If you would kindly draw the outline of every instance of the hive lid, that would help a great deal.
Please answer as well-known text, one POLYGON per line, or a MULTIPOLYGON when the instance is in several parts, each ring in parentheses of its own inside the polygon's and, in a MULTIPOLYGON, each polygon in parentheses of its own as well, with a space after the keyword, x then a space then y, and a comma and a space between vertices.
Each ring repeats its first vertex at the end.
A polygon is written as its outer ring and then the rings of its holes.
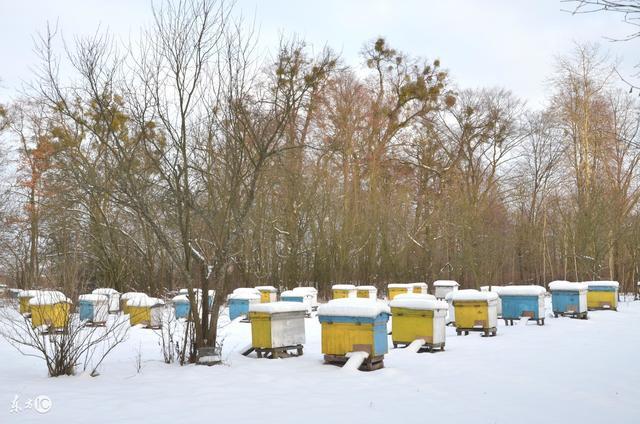
POLYGON ((559 291, 583 291, 588 289, 587 284, 574 282, 562 281, 554 281, 549 284, 549 289, 559 291))
POLYGON ((458 301, 490 301, 498 299, 498 294, 494 292, 484 292, 473 289, 463 289, 465 290, 460 290, 449 293, 446 297, 447 300, 458 301))
POLYGON ((334 299, 325 304, 319 306, 318 311, 318 316, 344 316, 351 317, 374 318, 383 313, 390 314, 389 306, 385 302, 362 298, 344 298, 340 299, 334 299))
POLYGON ((164 301, 160 299, 152 297, 144 296, 146 297, 138 296, 128 300, 127 305, 131 307, 142 307, 142 308, 159 306, 164 305, 164 301))
POLYGON ((359 290, 369 290, 367 291, 376 290, 377 292, 377 288, 374 286, 368 285, 364 285, 366 286, 357 286, 356 289, 359 290))
POLYGON ((79 302, 80 301, 99 302, 108 302, 108 296, 103 294, 97 294, 93 293, 91 294, 83 294, 78 297, 79 302))
POLYGON ((73 303, 62 292, 58 291, 38 291, 29 301, 29 305, 52 305, 60 303, 73 303))
POLYGON ((277 290, 275 287, 271 286, 257 286, 254 288, 260 291, 275 292, 277 292, 277 290))
POLYGON ((27 297, 32 297, 41 292, 41 290, 20 290, 18 294, 19 299, 20 298, 27 297))
POLYGON ((97 288, 92 291, 92 294, 105 295, 109 296, 110 295, 116 295, 120 293, 116 290, 112 288, 97 288))
POLYGON ((588 282, 583 282, 589 287, 608 287, 619 288, 619 282, 615 281, 586 281, 588 282))
POLYGON ((307 307, 304 303, 296 302, 279 301, 279 302, 262 303, 256 304, 252 304, 248 307, 250 312, 255 312, 271 314, 279 313, 294 312, 307 312, 307 307))
POLYGON ((300 291, 290 290, 288 290, 283 292, 279 295, 282 297, 302 297, 309 296, 312 294, 311 293, 300 291))
POLYGON ((148 297, 148 295, 144 293, 140 292, 127 292, 121 295, 121 300, 129 300, 135 298, 142 297, 140 298, 148 297))
POLYGON ((514 285, 512 286, 508 286, 500 287, 498 292, 500 296, 538 296, 547 292, 544 287, 535 285, 514 285))
POLYGON ((434 288, 435 287, 455 287, 460 286, 458 285, 460 284, 453 280, 438 280, 433 283, 434 288))
POLYGON ((172 298, 172 302, 179 302, 177 303, 183 302, 188 303, 189 301, 188 296, 184 294, 180 294, 178 295, 177 295, 172 298))
POLYGON ((413 283, 410 283, 410 286, 414 287, 427 288, 428 288, 428 284, 424 282, 417 282, 413 283))
POLYGON ((420 310, 427 310, 448 309, 448 303, 436 299, 434 296, 426 294, 402 294, 395 297, 390 303, 390 307, 420 310))
POLYGON ((298 286, 300 287, 296 287, 291 291, 297 292, 315 294, 317 294, 318 290, 314 287, 306 286, 298 286))
POLYGON ((356 289, 355 285, 349 284, 337 284, 332 286, 332 290, 352 290, 356 289))
POLYGON ((255 300, 261 298, 261 294, 257 289, 253 288, 238 288, 233 291, 233 293, 227 297, 229 299, 244 300, 255 300))
POLYGON ((391 289, 392 288, 405 288, 410 289, 412 286, 412 284, 400 283, 392 283, 387 285, 387 287, 391 289))

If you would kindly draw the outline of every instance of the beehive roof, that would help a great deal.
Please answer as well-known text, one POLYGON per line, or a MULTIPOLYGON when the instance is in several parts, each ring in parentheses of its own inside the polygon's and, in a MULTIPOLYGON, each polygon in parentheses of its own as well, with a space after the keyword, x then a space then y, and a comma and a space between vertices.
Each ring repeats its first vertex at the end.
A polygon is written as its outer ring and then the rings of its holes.
POLYGON ((489 301, 498 299, 498 294, 494 292, 484 292, 473 289, 466 289, 450 292, 446 297, 447 300, 458 301, 489 301))
POLYGON ((571 282, 565 281, 554 281, 549 284, 549 290, 566 291, 583 291, 588 289, 588 285, 584 283, 571 282))
POLYGON ((544 287, 535 285, 514 285, 512 286, 508 286, 500 287, 500 290, 498 292, 500 296, 538 296, 547 292, 544 287))
POLYGON ((374 318, 383 313, 391 314, 389 307, 386 303, 369 299, 361 298, 344 298, 340 299, 334 299, 325 304, 319 306, 318 311, 318 315, 323 316, 342 316, 353 317, 374 318))
POLYGON ((356 288, 355 285, 349 284, 336 284, 332 286, 333 291, 334 290, 352 290, 356 288))
POLYGON ((279 313, 294 312, 307 312, 307 307, 304 303, 296 302, 279 301, 279 302, 262 303, 256 304, 252 304, 248 307, 251 312, 255 312, 271 314, 279 313))
POLYGON ((79 302, 80 301, 99 302, 108 302, 108 296, 103 294, 97 294, 93 293, 91 294, 83 294, 78 297, 79 302))
POLYGON ((453 280, 438 280, 433 283, 434 288, 435 287, 455 287, 460 286, 458 285, 460 284, 453 280))
POLYGON ((395 297, 390 303, 391 307, 421 310, 425 310, 448 309, 448 303, 436 299, 434 296, 426 294, 402 294, 395 297))
POLYGON ((97 288, 92 291, 92 294, 105 295, 111 295, 118 294, 120 293, 116 290, 112 288, 97 288))
POLYGON ((62 292, 58 291, 38 291, 29 301, 29 305, 51 305, 59 303, 73 303, 62 292))

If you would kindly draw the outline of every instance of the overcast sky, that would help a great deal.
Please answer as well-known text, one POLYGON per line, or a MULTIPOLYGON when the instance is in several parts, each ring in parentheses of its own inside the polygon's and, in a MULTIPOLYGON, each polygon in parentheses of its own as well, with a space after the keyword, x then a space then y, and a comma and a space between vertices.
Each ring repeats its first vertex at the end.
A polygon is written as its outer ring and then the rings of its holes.
MULTIPOLYGON (((380 36, 386 37, 391 46, 417 56, 440 59, 460 87, 504 86, 525 99, 534 107, 540 106, 545 98, 545 82, 552 71, 555 57, 570 52, 574 42, 599 42, 603 48, 622 61, 621 69, 629 75, 640 58, 635 52, 639 42, 611 43, 603 37, 624 37, 633 29, 621 23, 622 17, 611 14, 591 14, 574 16, 561 10, 572 6, 556 0, 461 0, 454 1, 418 0, 331 0, 313 1, 287 0, 237 0, 236 11, 254 21, 260 32, 260 42, 263 52, 276 47, 280 35, 294 35, 304 39, 318 51, 326 44, 341 53, 347 64, 360 65, 359 52, 365 42, 380 36)), ((33 37, 46 27, 47 22, 58 22, 66 39, 76 35, 91 34, 100 26, 125 39, 136 36, 141 27, 150 22, 150 0, 0 0, 0 101, 6 101, 15 94, 25 80, 29 79, 36 60, 33 50, 33 37)))

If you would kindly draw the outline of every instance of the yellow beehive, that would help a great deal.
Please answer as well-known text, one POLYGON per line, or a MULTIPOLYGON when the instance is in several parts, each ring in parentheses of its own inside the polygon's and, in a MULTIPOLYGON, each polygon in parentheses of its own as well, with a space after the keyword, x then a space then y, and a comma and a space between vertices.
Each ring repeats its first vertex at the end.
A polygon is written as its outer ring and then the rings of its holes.
POLYGON ((268 303, 277 301, 277 289, 272 286, 258 286, 254 288, 260 292, 260 303, 268 303))
POLYGON ((35 328, 45 326, 53 330, 66 328, 68 324, 71 301, 62 293, 58 291, 40 291, 33 296, 29 301, 29 306, 31 313, 32 327, 35 328))
POLYGON ((322 352, 325 356, 325 362, 339 362, 344 363, 349 354, 355 352, 368 352, 366 367, 371 370, 382 366, 382 359, 388 350, 387 323, 390 311, 386 303, 364 299, 352 298, 344 299, 335 299, 318 307, 318 318, 321 324, 322 352))
POLYGON ((592 281, 585 283, 588 285, 587 300, 587 306, 589 310, 617 310, 619 283, 615 281, 592 281))
POLYGON ((497 305, 498 295, 493 292, 482 292, 470 289, 471 290, 461 290, 450 293, 455 312, 455 320, 456 330, 458 334, 463 333, 468 334, 469 331, 482 331, 487 335, 495 335, 497 331, 497 305))
POLYGON ((127 306, 130 319, 130 325, 132 326, 140 324, 153 328, 161 327, 162 323, 162 313, 164 305, 164 301, 160 299, 151 297, 143 297, 139 296, 133 298, 128 301, 127 306))
POLYGON ((19 307, 19 312, 22 314, 28 314, 31 312, 29 303, 30 299, 34 297, 36 294, 42 292, 39 290, 23 290, 18 293, 19 307))
POLYGON ((376 299, 377 297, 377 288, 373 286, 357 286, 356 290, 357 292, 357 297, 360 298, 376 299))
POLYGON ((448 307, 448 303, 437 300, 433 295, 411 294, 402 294, 397 296, 390 302, 392 317, 392 339, 395 348, 400 344, 407 345, 418 339, 424 340, 423 346, 430 350, 434 348, 444 349, 445 339, 446 318, 448 307))
POLYGON ((411 292, 415 294, 428 294, 428 284, 424 282, 418 282, 416 283, 411 283, 411 292))
POLYGON ((304 321, 307 310, 307 306, 303 303, 295 302, 270 302, 267 304, 258 303, 249 305, 249 315, 251 323, 252 335, 252 346, 256 349, 272 349, 301 346, 305 341, 305 326, 304 321))
POLYGON ((120 297, 120 308, 123 314, 130 314, 130 311, 128 306, 128 302, 133 299, 148 297, 145 293, 135 292, 129 292, 122 294, 120 297))
POLYGON ((332 295, 333 299, 348 298, 356 297, 356 286, 349 284, 338 284, 332 286, 332 295))
POLYGON ((402 294, 412 293, 412 288, 411 284, 388 284, 388 298, 389 300, 393 300, 397 295, 402 294))

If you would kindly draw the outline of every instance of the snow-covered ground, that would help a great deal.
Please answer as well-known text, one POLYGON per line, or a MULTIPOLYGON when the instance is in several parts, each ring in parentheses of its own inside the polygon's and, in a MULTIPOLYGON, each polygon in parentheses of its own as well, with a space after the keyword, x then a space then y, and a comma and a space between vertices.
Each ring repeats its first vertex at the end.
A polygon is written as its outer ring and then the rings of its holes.
POLYGON ((241 356, 239 351, 250 343, 250 324, 235 322, 227 326, 224 350, 225 365, 212 367, 167 365, 163 363, 156 332, 133 327, 126 343, 118 347, 101 368, 101 375, 95 378, 84 375, 48 379, 45 365, 38 359, 22 356, 0 339, 0 423, 166 423, 189 422, 226 423, 389 423, 393 422, 492 423, 640 423, 640 302, 621 302, 618 313, 609 311, 590 312, 587 321, 565 318, 547 318, 544 328, 533 324, 504 327, 501 322, 496 338, 481 338, 478 333, 457 337, 453 328, 447 328, 446 352, 418 354, 393 348, 386 357, 384 369, 372 372, 349 371, 323 364, 320 348, 320 325, 315 317, 306 320, 306 343, 303 357, 275 360, 241 356), (44 395, 51 399, 51 409, 45 415, 24 407, 28 400, 44 395), (141 372, 137 374, 136 359, 140 351, 143 363, 141 372), (11 412, 12 402, 17 399, 22 411, 11 412))

